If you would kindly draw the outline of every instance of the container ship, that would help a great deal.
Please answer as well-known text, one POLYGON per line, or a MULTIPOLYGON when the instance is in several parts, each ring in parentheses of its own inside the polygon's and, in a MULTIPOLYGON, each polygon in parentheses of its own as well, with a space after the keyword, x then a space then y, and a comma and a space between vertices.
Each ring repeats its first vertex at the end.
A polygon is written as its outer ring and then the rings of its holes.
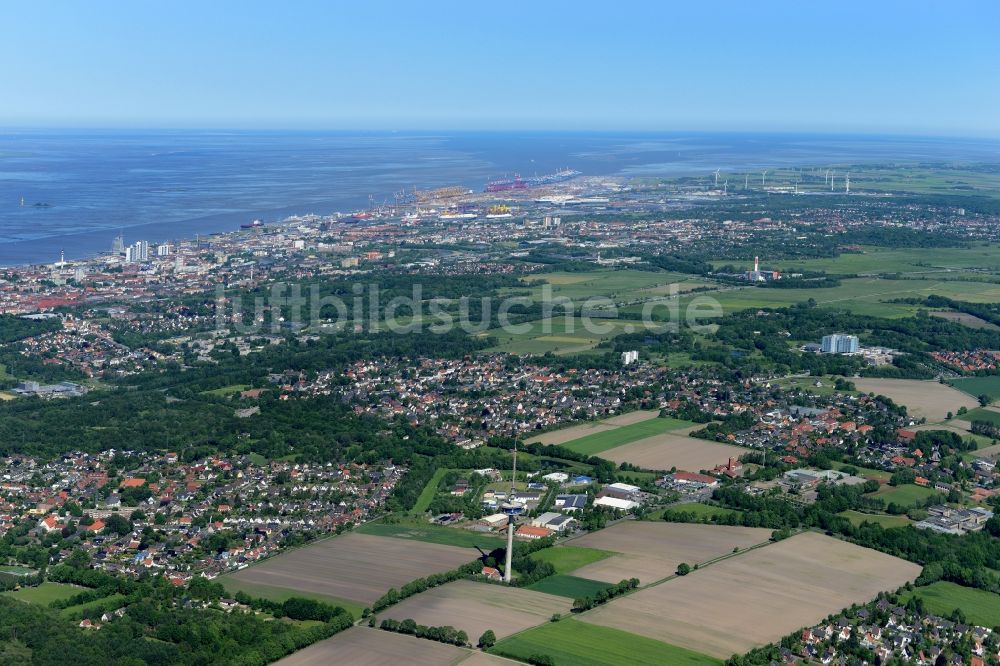
POLYGON ((582 174, 581 172, 570 169, 563 169, 554 173, 540 176, 536 176, 525 178, 515 175, 514 178, 497 180, 488 182, 484 191, 489 193, 522 190, 566 181, 582 174))
POLYGON ((240 224, 242 229, 253 229, 263 227, 264 223, 259 219, 255 219, 249 223, 240 224))

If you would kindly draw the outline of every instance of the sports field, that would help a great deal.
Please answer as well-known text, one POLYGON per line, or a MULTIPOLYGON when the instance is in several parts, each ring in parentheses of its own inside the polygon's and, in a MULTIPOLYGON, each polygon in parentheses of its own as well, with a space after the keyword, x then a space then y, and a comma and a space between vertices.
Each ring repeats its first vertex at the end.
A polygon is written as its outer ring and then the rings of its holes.
POLYGON ((927 609, 932 613, 947 617, 956 609, 961 609, 969 622, 992 628, 1000 621, 1000 595, 973 588, 964 587, 951 582, 939 581, 925 587, 919 587, 903 595, 902 604, 912 596, 918 596, 922 598, 927 609))
POLYGON ((525 661, 534 655, 548 655, 556 666, 696 666, 722 665, 720 660, 668 644, 616 629, 581 623, 575 619, 565 619, 558 622, 545 624, 499 642, 492 651, 525 661))
POLYGON ((621 629, 721 658, 775 641, 803 626, 808 626, 845 607, 870 600, 880 591, 893 590, 919 576, 922 567, 894 557, 816 533, 803 533, 767 546, 749 551, 613 601, 579 617, 586 622, 621 629))
POLYGON ((418 666, 454 666, 472 655, 472 651, 433 641, 367 627, 353 627, 330 638, 316 643, 277 662, 281 666, 327 666, 331 664, 363 664, 367 666, 396 666, 403 664, 418 666))
POLYGON ((326 595, 368 605, 392 587, 398 587, 408 582, 431 573, 447 571, 478 557, 480 553, 473 549, 355 533, 348 533, 284 553, 230 575, 238 581, 326 595))
POLYGON ((939 493, 933 489, 914 485, 908 484, 894 487, 886 485, 881 488, 874 496, 884 501, 887 506, 892 503, 909 508, 921 504, 931 496, 939 493))
POLYGON ((970 410, 978 406, 978 401, 969 395, 945 384, 932 380, 884 379, 857 378, 852 380, 859 391, 884 395, 897 403, 906 407, 909 415, 918 418, 924 417, 930 422, 945 421, 948 412, 957 413, 958 409, 963 406, 970 410))
POLYGON ((576 576, 613 583, 634 577, 639 578, 641 584, 647 585, 674 574, 678 565, 684 563, 691 565, 706 562, 730 553, 737 547, 741 550, 768 540, 772 530, 728 526, 638 521, 626 521, 573 540, 574 545, 614 551, 618 554, 573 571, 576 576))
POLYGON ((474 640, 489 628, 501 638, 548 621, 554 613, 569 613, 572 602, 568 598, 526 589, 461 580, 434 588, 408 598, 380 613, 379 620, 390 618, 397 620, 413 619, 419 624, 430 626, 451 626, 465 631, 474 640))
POLYGON ((610 460, 618 464, 627 462, 645 469, 668 470, 674 467, 680 470, 695 472, 706 470, 727 462, 730 457, 738 458, 747 453, 747 449, 693 437, 682 434, 691 429, 704 427, 700 425, 676 431, 655 435, 600 452, 600 457, 610 460))
POLYGON ((66 599, 78 594, 86 589, 73 585, 46 581, 37 586, 23 587, 17 591, 9 591, 0 593, 6 596, 27 602, 42 605, 47 605, 53 601, 66 599))
POLYGON ((696 424, 687 421, 667 417, 649 419, 617 427, 611 430, 591 434, 563 443, 563 447, 580 454, 589 455, 594 455, 625 444, 670 431, 694 427, 696 424))

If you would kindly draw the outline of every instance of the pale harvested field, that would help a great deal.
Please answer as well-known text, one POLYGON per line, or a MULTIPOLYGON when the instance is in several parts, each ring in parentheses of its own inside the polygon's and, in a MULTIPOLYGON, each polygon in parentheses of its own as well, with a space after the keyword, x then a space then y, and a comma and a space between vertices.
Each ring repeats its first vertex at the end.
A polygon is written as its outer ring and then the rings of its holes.
POLYGON ((602 423, 615 426, 623 426, 630 425, 655 418, 659 416, 659 410, 638 410, 611 417, 603 420, 602 423))
POLYGON ((379 614, 379 619, 391 618, 401 621, 410 618, 421 624, 429 626, 442 626, 449 625, 465 631, 473 640, 490 628, 501 638, 548 621, 554 613, 568 613, 571 609, 571 599, 524 589, 505 587, 467 581, 456 581, 411 597, 379 614))
POLYGON ((447 571, 478 557, 477 550, 387 537, 349 533, 285 553, 230 575, 234 578, 247 582, 325 594, 369 605, 391 587, 399 587, 408 582, 431 573, 447 571))
POLYGON ((893 590, 920 575, 921 567, 897 558, 815 533, 804 533, 780 542, 742 554, 609 603, 581 616, 582 620, 621 629, 721 658, 775 641, 801 627, 812 625, 845 607, 872 599, 881 591, 893 590))
MULTIPOLYGON (((513 665, 518 666, 523 663, 499 656, 477 651, 471 651, 469 657, 461 661, 461 666, 496 666, 513 665)), ((474 643, 477 636, 471 639, 474 643)))
POLYGON ((748 449, 687 436, 674 431, 649 437, 601 452, 598 456, 617 463, 628 462, 643 468, 650 469, 668 470, 674 467, 680 470, 695 472, 708 469, 727 462, 729 457, 739 457, 747 453, 748 449))
POLYGON ((979 405, 976 399, 952 387, 933 380, 883 379, 857 378, 852 380, 859 391, 885 395, 898 404, 906 405, 909 415, 918 418, 923 417, 931 422, 944 420, 949 412, 956 413, 961 405, 971 410, 979 405))
POLYGON ((630 425, 658 417, 659 410, 637 410, 614 416, 604 420, 586 423, 544 433, 526 440, 527 443, 540 443, 548 445, 565 443, 589 435, 612 430, 622 426, 630 425))
POLYGON ((916 431, 933 430, 943 430, 953 432, 962 436, 966 436, 970 434, 971 422, 954 419, 944 424, 924 424, 915 426, 909 429, 916 431))
POLYGON ((625 521, 603 530, 572 540, 572 545, 608 550, 619 554, 580 568, 572 573, 576 576, 614 583, 633 577, 639 578, 641 584, 647 585, 674 574, 679 563, 697 564, 731 553, 734 547, 742 549, 767 541, 772 533, 769 529, 674 523, 655 521, 625 521))
POLYGON ((554 445, 562 444, 589 435, 616 429, 617 426, 610 426, 597 422, 593 423, 587 423, 563 429, 547 432, 537 436, 527 439, 525 443, 539 443, 547 445, 554 445))
POLYGON ((981 448, 974 454, 978 457, 991 458, 1000 456, 1000 443, 992 446, 981 448))
POLYGON ((472 653, 468 650, 433 641, 371 628, 353 627, 328 639, 321 641, 276 662, 279 666, 327 666, 331 664, 378 666, 396 666, 403 664, 418 666, 453 666, 464 660, 472 653))
POLYGON ((952 321, 973 329, 977 329, 1000 330, 1000 328, 992 323, 970 314, 954 311, 939 311, 929 313, 933 316, 952 321))

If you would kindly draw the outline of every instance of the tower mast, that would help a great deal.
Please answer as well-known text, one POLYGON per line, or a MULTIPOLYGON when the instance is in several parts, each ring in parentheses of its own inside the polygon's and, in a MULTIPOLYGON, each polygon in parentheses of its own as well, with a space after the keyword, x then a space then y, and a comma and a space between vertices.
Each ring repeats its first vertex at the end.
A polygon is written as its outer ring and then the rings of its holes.
POLYGON ((515 435, 514 441, 513 460, 513 468, 511 485, 511 489, 506 501, 502 506, 502 511, 509 517, 507 528, 507 542, 505 556, 504 582, 509 584, 512 579, 512 563, 513 539, 516 516, 520 514, 523 510, 523 504, 514 501, 514 497, 516 481, 517 445, 517 439, 515 435))

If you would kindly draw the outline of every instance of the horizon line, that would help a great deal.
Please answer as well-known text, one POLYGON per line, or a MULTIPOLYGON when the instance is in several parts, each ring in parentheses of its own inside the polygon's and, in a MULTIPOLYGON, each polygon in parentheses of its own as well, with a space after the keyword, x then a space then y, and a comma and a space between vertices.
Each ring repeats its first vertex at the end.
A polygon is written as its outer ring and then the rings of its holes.
POLYGON ((919 132, 915 131, 895 132, 868 130, 817 130, 795 129, 788 130, 764 129, 702 129, 692 128, 670 129, 638 128, 593 128, 565 129, 538 127, 508 128, 475 127, 467 128, 417 127, 391 127, 267 126, 236 126, 104 125, 28 125, 0 123, 0 132, 76 131, 81 132, 222 132, 242 133, 265 132, 300 133, 314 132, 321 133, 367 133, 400 134, 407 133, 462 134, 478 133, 509 134, 523 133, 530 134, 678 134, 853 137, 899 139, 908 138, 983 141, 1000 141, 1000 129, 996 135, 949 133, 938 131, 919 132))

